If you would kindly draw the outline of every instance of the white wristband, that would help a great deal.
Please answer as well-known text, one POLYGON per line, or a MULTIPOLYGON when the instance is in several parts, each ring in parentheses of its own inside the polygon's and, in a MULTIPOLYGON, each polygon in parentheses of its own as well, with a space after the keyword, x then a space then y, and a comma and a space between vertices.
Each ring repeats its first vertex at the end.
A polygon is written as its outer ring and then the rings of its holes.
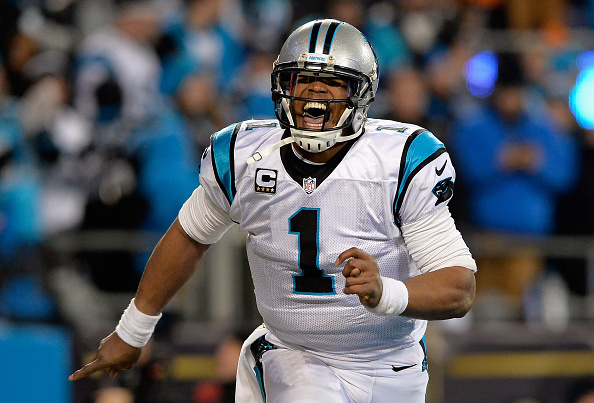
POLYGON ((127 308, 124 312, 115 330, 119 337, 130 346, 138 348, 145 346, 152 335, 156 325, 162 315, 154 316, 147 315, 138 310, 134 302, 134 297, 127 308))
POLYGON ((406 308, 408 304, 408 291, 406 286, 403 282, 387 277, 382 277, 383 289, 381 298, 377 306, 373 308, 365 306, 368 311, 381 316, 393 316, 400 315, 406 308))

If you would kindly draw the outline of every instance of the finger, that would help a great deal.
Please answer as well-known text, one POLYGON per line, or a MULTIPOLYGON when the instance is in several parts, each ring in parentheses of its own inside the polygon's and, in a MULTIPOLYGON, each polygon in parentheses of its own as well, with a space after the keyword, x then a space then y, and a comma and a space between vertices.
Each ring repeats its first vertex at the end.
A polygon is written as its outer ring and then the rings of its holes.
POLYGON ((368 295, 368 289, 366 285, 358 284, 354 284, 348 286, 343 289, 344 294, 355 294, 361 297, 368 295))
POLYGON ((91 362, 75 372, 69 376, 69 380, 74 381, 85 377, 91 374, 101 370, 107 367, 108 365, 100 363, 98 359, 96 359, 91 362))
POLYGON ((359 286, 369 284, 369 280, 363 276, 359 276, 353 277, 354 276, 350 276, 345 278, 345 287, 359 286))
POLYGON ((343 276, 346 277, 353 276, 358 276, 362 274, 363 273, 363 269, 365 262, 359 259, 355 258, 350 258, 352 259, 348 260, 345 266, 342 271, 343 276), (357 270, 355 273, 351 273, 356 269, 357 270))
POLYGON ((362 272, 360 268, 356 267, 352 269, 349 274, 349 277, 358 277, 362 272))
POLYGON ((116 378, 117 375, 119 371, 113 368, 111 368, 109 372, 109 376, 112 378, 116 378))
POLYGON ((338 257, 335 262, 335 265, 339 265, 341 264, 346 260, 350 258, 362 258, 367 254, 361 250, 355 247, 353 247, 341 253, 338 257))

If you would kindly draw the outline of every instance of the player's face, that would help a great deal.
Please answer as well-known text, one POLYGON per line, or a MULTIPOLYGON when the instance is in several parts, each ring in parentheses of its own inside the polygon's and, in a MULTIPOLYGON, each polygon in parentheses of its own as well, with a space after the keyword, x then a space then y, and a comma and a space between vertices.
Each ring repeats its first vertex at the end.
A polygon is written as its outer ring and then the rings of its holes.
POLYGON ((293 96, 300 98, 306 98, 309 100, 294 100, 292 104, 293 113, 297 127, 314 130, 321 130, 330 129, 336 126, 346 107, 346 102, 325 102, 328 100, 344 100, 348 98, 348 86, 346 81, 332 76, 323 77, 308 75, 299 75, 295 86, 293 96))

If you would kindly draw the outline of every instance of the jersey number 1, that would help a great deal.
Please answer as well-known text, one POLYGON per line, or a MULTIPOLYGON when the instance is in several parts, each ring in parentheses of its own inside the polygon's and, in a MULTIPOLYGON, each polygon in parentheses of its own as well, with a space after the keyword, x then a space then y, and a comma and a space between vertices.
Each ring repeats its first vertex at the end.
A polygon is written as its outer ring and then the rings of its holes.
POLYGON ((326 275, 319 267, 319 209, 313 208, 302 208, 289 218, 289 233, 298 235, 298 245, 299 251, 298 264, 303 274, 293 274, 294 292, 302 294, 335 294, 334 280, 333 276, 326 275))

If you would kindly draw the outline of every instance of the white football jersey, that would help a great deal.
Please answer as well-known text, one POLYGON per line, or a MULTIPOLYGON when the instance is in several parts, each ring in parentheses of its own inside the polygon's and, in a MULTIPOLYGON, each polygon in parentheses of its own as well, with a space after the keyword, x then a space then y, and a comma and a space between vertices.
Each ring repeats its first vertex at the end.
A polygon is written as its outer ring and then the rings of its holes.
POLYGON ((341 252, 355 246, 375 257, 382 275, 404 281, 421 273, 408 254, 399 226, 420 219, 446 206, 452 196, 455 173, 444 145, 427 130, 414 125, 385 120, 368 119, 363 136, 343 147, 327 164, 313 165, 300 159, 291 146, 284 146, 249 166, 245 161, 255 153, 271 146, 289 135, 276 120, 247 121, 232 125, 214 134, 201 162, 200 183, 212 200, 248 233, 247 248, 258 309, 268 329, 281 341, 323 356, 340 356, 350 360, 367 360, 381 357, 392 351, 418 343, 426 330, 426 321, 397 316, 379 316, 369 312, 361 305, 357 296, 343 294, 345 279, 341 273, 344 265, 336 266, 334 262, 341 252))

